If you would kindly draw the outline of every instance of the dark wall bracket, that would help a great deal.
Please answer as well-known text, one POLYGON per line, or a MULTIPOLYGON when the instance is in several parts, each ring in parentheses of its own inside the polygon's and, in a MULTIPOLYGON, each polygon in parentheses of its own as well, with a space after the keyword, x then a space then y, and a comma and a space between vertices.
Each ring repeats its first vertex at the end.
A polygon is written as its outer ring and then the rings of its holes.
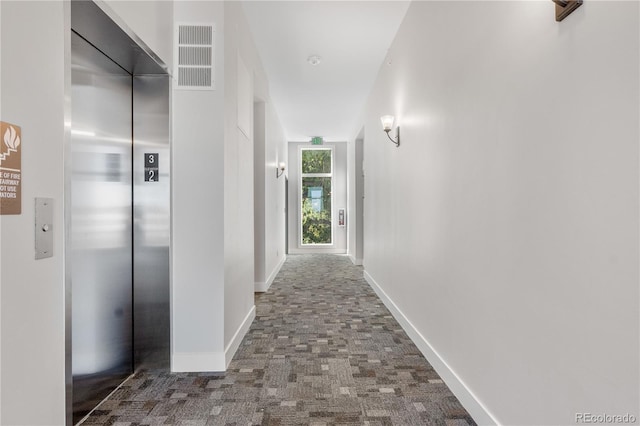
POLYGON ((583 1, 581 0, 551 0, 555 3, 556 17, 556 21, 559 22, 566 18, 569 15, 580 6, 582 5, 583 1))

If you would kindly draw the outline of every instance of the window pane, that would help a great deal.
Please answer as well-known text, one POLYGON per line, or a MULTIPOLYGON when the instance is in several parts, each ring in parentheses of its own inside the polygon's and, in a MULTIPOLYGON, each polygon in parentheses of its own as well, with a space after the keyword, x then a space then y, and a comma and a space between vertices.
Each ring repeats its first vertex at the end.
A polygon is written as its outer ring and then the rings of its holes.
POLYGON ((311 173, 331 173, 331 149, 323 149, 319 150, 316 149, 312 150, 302 150, 302 174, 311 173))
POLYGON ((331 177, 303 177, 302 182, 302 244, 331 244, 331 182, 331 177))

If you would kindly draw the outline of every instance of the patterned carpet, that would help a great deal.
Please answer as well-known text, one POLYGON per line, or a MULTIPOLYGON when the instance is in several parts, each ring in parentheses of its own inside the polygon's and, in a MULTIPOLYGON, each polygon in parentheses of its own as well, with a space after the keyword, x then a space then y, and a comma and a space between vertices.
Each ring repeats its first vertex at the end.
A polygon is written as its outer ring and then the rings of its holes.
POLYGON ((201 373, 165 373, 141 372, 128 381, 95 411, 83 425, 181 425, 185 426, 228 425, 424 425, 465 426, 476 424, 414 345, 362 277, 362 267, 353 266, 346 256, 324 255, 290 255, 268 292, 256 295, 257 316, 225 374, 201 373))

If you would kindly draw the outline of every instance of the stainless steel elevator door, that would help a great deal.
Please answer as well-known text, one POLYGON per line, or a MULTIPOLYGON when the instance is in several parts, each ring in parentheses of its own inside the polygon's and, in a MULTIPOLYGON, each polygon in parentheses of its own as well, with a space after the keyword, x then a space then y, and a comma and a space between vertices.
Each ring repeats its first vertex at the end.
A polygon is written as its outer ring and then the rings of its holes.
POLYGON ((72 119, 71 176, 71 224, 72 336, 72 359, 74 423, 81 419, 133 371, 132 254, 132 76, 76 34, 72 32, 72 119))

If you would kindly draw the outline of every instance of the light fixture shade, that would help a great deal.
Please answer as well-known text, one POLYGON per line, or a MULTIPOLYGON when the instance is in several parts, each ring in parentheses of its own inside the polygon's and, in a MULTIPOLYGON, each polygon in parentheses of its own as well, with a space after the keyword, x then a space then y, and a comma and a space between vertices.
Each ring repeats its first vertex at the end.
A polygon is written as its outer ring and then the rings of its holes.
POLYGON ((384 131, 389 131, 392 129, 394 121, 394 116, 390 115, 386 115, 381 117, 382 126, 384 131))

